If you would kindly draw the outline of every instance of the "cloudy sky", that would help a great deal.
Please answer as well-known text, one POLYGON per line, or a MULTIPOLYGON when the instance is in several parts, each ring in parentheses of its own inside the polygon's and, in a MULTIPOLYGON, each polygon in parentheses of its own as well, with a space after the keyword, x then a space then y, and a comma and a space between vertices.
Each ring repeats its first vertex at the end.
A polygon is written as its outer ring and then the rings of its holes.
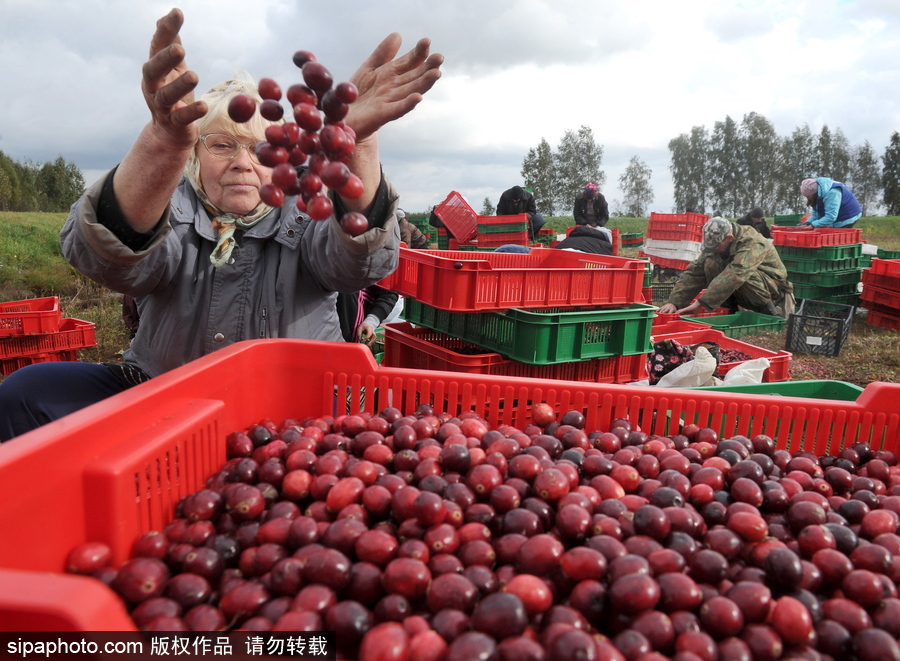
MULTIPOLYGON (((184 0, 179 6, 186 15, 182 36, 189 66, 199 74, 203 90, 243 69, 256 77, 273 77, 285 87, 302 80, 290 57, 298 49, 312 50, 339 80, 346 80, 386 34, 399 31, 407 48, 426 35, 446 58, 442 78, 413 113, 381 131, 383 167, 400 190, 404 209, 418 213, 443 200, 452 189, 461 192, 479 212, 486 196, 495 204, 503 190, 519 182, 523 157, 544 138, 555 148, 565 131, 587 125, 604 149, 605 195, 611 202, 622 197, 617 180, 633 155, 651 167, 655 211, 673 210, 667 142, 694 127, 758 112, 768 118, 783 137, 807 122, 815 133, 824 125, 841 129, 854 146, 868 140, 880 156, 900 124, 900 0, 457 0, 446 2, 401 0, 309 2, 305 0, 184 0)), ((0 0, 0 149, 13 160, 40 163, 62 157, 78 165, 89 184, 120 160, 149 116, 140 93, 141 70, 156 21, 174 5, 154 0, 0 0)))

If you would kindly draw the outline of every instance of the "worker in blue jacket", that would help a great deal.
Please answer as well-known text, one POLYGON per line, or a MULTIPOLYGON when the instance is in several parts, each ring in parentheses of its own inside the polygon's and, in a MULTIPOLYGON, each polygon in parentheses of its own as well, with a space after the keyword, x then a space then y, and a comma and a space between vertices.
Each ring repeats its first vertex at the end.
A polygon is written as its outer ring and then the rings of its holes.
POLYGON ((800 192, 806 199, 812 211, 808 219, 799 226, 803 229, 828 228, 852 228, 862 215, 862 209, 854 194, 844 184, 825 177, 820 177, 816 179, 806 179, 801 183, 800 192))

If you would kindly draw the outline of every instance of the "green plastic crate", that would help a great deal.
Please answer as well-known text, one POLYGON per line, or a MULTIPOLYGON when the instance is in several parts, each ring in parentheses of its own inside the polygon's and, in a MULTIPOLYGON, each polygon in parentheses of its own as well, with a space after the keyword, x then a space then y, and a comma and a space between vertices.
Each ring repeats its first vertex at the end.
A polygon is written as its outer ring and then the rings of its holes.
POLYGON ((795 259, 782 257, 782 262, 789 273, 789 280, 792 274, 814 274, 853 270, 861 269, 862 257, 843 259, 830 260, 812 259, 795 259))
POLYGON ((855 285, 860 282, 862 275, 862 270, 858 268, 841 271, 821 271, 813 273, 805 273, 791 272, 788 279, 794 284, 795 288, 798 284, 803 285, 816 285, 822 287, 834 287, 846 285, 855 285))
POLYGON ((858 294, 858 283, 854 283, 835 286, 824 286, 794 282, 793 285, 795 299, 800 300, 812 299, 821 300, 833 300, 834 297, 854 294, 858 294))
POLYGON ((804 214, 774 214, 773 224, 785 226, 790 225, 798 225, 804 214))
POLYGON ((864 306, 861 301, 860 293, 851 293, 849 294, 837 294, 823 299, 827 302, 850 306, 855 308, 864 306))
POLYGON ((776 250, 782 259, 815 260, 840 260, 856 258, 862 256, 862 243, 851 244, 832 246, 827 246, 816 248, 806 248, 794 246, 776 246, 776 250))
POLYGON ((650 352, 652 348, 650 339, 655 307, 647 304, 635 304, 624 308, 533 312, 529 310, 513 309, 501 312, 465 313, 447 312, 406 297, 404 301, 404 318, 411 323, 427 327, 527 364, 541 365, 608 357, 633 355, 650 352))
POLYGON ((880 248, 877 251, 877 258, 882 259, 900 259, 900 251, 896 250, 884 250, 880 248))
POLYGON ((785 318, 742 310, 737 313, 711 316, 688 316, 682 317, 688 321, 706 324, 722 332, 728 337, 734 338, 768 332, 779 332, 784 330, 786 322, 785 318))
POLYGON ((844 401, 855 401, 863 391, 862 387, 842 381, 824 380, 808 380, 804 381, 790 381, 753 384, 711 386, 694 388, 694 390, 707 390, 753 394, 772 395, 824 399, 844 401))

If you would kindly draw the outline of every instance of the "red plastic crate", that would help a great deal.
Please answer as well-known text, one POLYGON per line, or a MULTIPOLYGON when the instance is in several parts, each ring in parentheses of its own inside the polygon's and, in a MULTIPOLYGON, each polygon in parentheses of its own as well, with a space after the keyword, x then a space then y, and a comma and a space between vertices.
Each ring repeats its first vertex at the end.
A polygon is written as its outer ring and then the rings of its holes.
POLYGON ((78 361, 78 349, 65 350, 41 353, 24 356, 19 356, 0 360, 0 374, 7 376, 13 372, 24 367, 32 364, 48 362, 74 362, 78 361))
POLYGON ((657 312, 652 322, 652 326, 654 330, 659 326, 673 322, 681 320, 681 315, 674 313, 668 313, 666 314, 657 312))
POLYGON ((59 328, 60 313, 58 297, 50 297, 36 298, 0 303, 0 337, 19 335, 58 332, 59 328))
MULTIPOLYGON (((752 359, 766 357, 771 365, 764 371, 763 382, 785 381, 789 379, 790 362, 792 358, 792 353, 785 351, 774 352, 742 341, 727 337, 724 332, 708 328, 704 330, 670 333, 654 331, 652 338, 654 342, 664 339, 674 339, 683 344, 695 344, 703 342, 714 342, 725 348, 740 350, 749 355, 752 359)), ((746 361, 739 361, 731 363, 720 363, 716 375, 721 376, 746 361)))
POLYGON ((649 261, 655 265, 665 268, 669 268, 682 271, 687 269, 691 262, 684 260, 670 259, 654 255, 647 254, 644 250, 639 251, 639 257, 649 259, 649 261))
POLYGON ((477 226, 490 225, 488 226, 497 227, 505 225, 518 225, 522 223, 528 223, 528 213, 520 213, 509 215, 494 216, 476 215, 477 226))
POLYGON ((472 247, 478 247, 479 245, 477 237, 461 242, 449 236, 448 241, 448 250, 459 250, 461 246, 472 247))
POLYGON ((525 246, 528 242, 528 230, 521 231, 492 233, 480 233, 477 237, 478 247, 498 247, 509 244, 525 246))
POLYGON ((426 328, 413 326, 406 322, 397 322, 384 325, 385 349, 382 366, 447 371, 598 383, 628 383, 646 378, 646 356, 642 354, 542 365, 532 365, 508 359, 495 352, 472 353, 468 350, 478 349, 466 341, 426 328))
POLYGON ((646 265, 643 261, 618 257, 549 249, 534 249, 528 254, 484 252, 410 250, 401 247, 399 267, 378 285, 437 308, 457 312, 493 311, 514 308, 560 308, 581 306, 602 307, 623 307, 643 301, 642 290, 646 265))
POLYGON ((866 324, 873 326, 884 328, 889 330, 900 331, 900 314, 894 315, 878 310, 867 309, 866 324))
POLYGON ((455 191, 451 191, 445 200, 436 206, 433 211, 456 240, 462 242, 474 238, 477 234, 477 228, 478 216, 461 194, 455 191))
POLYGON ((77 349, 95 346, 96 342, 95 323, 69 318, 64 318, 59 323, 59 331, 51 333, 15 336, 0 338, 0 359, 6 359, 26 356, 69 349, 77 349))
POLYGON ((894 291, 869 285, 865 285, 859 299, 865 303, 876 304, 883 308, 887 308, 895 310, 900 314, 900 291, 894 291))
POLYGON ((863 270, 861 280, 864 289, 867 286, 872 286, 893 291, 900 291, 900 275, 894 276, 875 273, 869 268, 863 270))
POLYGON ((675 214, 651 212, 649 216, 649 220, 654 221, 686 224, 703 226, 709 219, 709 215, 693 212, 675 214))
POLYGON ((661 323, 654 323, 652 331, 654 337, 663 334, 667 334, 698 331, 710 327, 701 323, 684 320, 679 318, 675 320, 661 323))
POLYGON ((655 223, 652 221, 648 224, 645 239, 657 240, 702 242, 702 226, 693 226, 685 224, 655 223))
POLYGON ((702 229, 709 217, 704 214, 691 213, 681 214, 663 214, 654 212, 650 214, 647 229, 645 233, 645 239, 681 241, 702 241, 702 229))
POLYGON ((869 273, 877 275, 884 275, 894 277, 900 277, 900 260, 889 260, 877 258, 873 258, 869 273))
POLYGON ((790 246, 806 248, 816 248, 861 243, 861 229, 819 228, 812 230, 801 231, 780 229, 776 226, 770 226, 774 246, 790 246))
POLYGON ((150 530, 159 530, 173 518, 178 499, 199 489, 225 462, 225 435, 266 418, 341 415, 359 411, 376 412, 393 405, 406 416, 426 402, 455 416, 472 410, 494 426, 509 425, 522 430, 530 421, 532 403, 545 402, 558 411, 578 410, 585 414, 585 428, 607 430, 615 418, 626 418, 650 435, 671 436, 687 423, 715 429, 720 437, 770 435, 781 449, 834 453, 857 442, 869 442, 873 448, 900 452, 900 384, 872 383, 854 402, 773 395, 569 382, 487 375, 399 369, 377 365, 368 348, 359 344, 278 339, 239 342, 0 446, 0 529, 8 543, 0 545, 0 629, 107 631, 135 629, 119 598, 97 579, 63 574, 66 556, 73 547, 88 540, 110 543, 116 566, 127 558, 135 538, 150 530))

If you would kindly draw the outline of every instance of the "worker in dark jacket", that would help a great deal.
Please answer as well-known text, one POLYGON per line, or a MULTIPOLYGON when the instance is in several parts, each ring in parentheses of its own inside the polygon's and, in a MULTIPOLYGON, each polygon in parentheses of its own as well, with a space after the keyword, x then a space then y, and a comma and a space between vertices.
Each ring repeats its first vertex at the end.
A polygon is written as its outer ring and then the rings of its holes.
POLYGON ((719 307, 743 308, 760 313, 787 317, 793 310, 793 288, 787 277, 787 272, 775 247, 757 232, 720 217, 713 217, 703 226, 702 255, 692 262, 679 278, 667 302, 658 311, 662 314, 676 313, 686 315, 699 311, 710 311, 719 307), (695 300, 696 296, 705 289, 703 295, 695 300))
POLYGON ((573 214, 576 225, 605 226, 609 219, 608 205, 606 199, 599 191, 597 185, 593 183, 589 183, 585 187, 581 194, 576 199, 574 205, 573 214))
POLYGON ((533 194, 519 186, 514 186, 501 194, 496 211, 496 216, 513 215, 527 212, 529 225, 529 237, 532 241, 535 235, 546 222, 542 215, 537 212, 536 203, 533 194))
POLYGON ((751 211, 737 220, 739 225, 752 227, 763 236, 766 238, 771 238, 771 232, 765 220, 765 215, 763 211, 760 207, 754 207, 751 211))
POLYGON ((349 294, 339 293, 337 299, 337 309, 341 331, 346 341, 370 344, 375 340, 377 328, 382 325, 392 312, 399 298, 399 294, 376 285, 371 286, 358 292, 349 294))
POLYGON ((565 239, 559 242, 554 248, 575 250, 588 253, 607 255, 613 255, 612 235, 607 228, 586 226, 576 226, 565 239))

